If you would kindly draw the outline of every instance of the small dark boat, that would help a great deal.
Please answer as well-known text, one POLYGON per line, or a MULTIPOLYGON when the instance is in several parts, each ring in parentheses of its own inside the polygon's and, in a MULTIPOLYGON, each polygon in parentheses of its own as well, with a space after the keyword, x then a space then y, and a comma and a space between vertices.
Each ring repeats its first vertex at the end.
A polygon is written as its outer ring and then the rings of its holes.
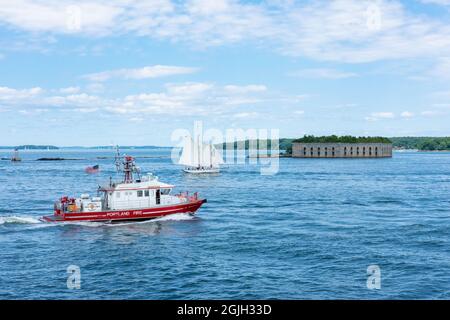
POLYGON ((19 155, 17 147, 14 151, 13 157, 11 159, 12 162, 18 162, 22 161, 22 160, 19 155))

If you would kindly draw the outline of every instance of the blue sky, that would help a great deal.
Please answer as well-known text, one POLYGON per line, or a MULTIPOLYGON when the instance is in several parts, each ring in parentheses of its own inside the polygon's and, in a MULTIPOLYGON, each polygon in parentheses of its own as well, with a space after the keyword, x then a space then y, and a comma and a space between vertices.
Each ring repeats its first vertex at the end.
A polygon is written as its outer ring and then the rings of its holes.
POLYGON ((197 0, 187 1, 153 0, 145 1, 123 0, 112 1, 0 0, 0 145, 38 144, 71 145, 171 145, 171 133, 179 128, 192 129, 194 120, 202 120, 205 128, 280 129, 280 137, 297 137, 306 134, 340 134, 397 136, 450 135, 450 0, 393 0, 279 1, 197 0))

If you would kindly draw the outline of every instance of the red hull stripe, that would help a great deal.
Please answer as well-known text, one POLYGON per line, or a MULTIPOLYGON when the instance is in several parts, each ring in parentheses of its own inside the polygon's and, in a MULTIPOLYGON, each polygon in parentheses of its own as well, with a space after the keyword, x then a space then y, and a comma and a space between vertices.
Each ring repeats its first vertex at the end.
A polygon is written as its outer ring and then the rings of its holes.
POLYGON ((66 214, 64 216, 55 216, 57 215, 43 217, 43 219, 49 222, 79 221, 102 221, 140 219, 150 219, 178 213, 193 213, 197 211, 202 204, 206 202, 206 200, 197 200, 197 201, 186 203, 180 205, 166 206, 162 207, 137 210, 111 211, 86 213, 76 213, 66 214))

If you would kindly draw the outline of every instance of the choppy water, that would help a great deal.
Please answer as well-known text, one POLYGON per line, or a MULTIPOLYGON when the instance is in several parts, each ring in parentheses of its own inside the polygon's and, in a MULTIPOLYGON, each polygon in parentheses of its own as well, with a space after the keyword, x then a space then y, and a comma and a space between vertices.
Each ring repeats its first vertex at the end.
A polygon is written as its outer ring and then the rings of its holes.
MULTIPOLYGON (((182 215, 150 222, 116 225, 82 223, 60 225, 41 223, 38 217, 51 213, 53 200, 64 194, 77 194, 94 191, 99 183, 106 181, 113 170, 112 159, 90 160, 110 153, 97 151, 69 152, 23 152, 24 162, 15 164, 5 161, 0 161, 0 298, 5 299, 86 299, 260 299, 271 298, 304 299, 355 298, 372 299, 431 298, 450 299, 450 153, 396 153, 393 159, 339 160, 280 159, 280 173, 274 176, 261 176, 256 165, 228 165, 220 175, 197 177, 185 175, 167 157, 138 159, 143 171, 153 171, 163 181, 177 184, 177 191, 198 191, 209 200, 195 218, 182 215), (381 269, 381 290, 367 290, 367 266, 377 264, 381 269), (66 284, 67 276, 66 269, 71 264, 81 268, 81 288, 69 290, 66 284), (57 156, 89 159, 80 161, 38 162, 30 160, 45 156, 57 156), (97 163, 105 170, 98 176, 87 176, 83 167, 97 163)), ((132 153, 138 156, 168 156, 168 151, 142 150, 132 153)))

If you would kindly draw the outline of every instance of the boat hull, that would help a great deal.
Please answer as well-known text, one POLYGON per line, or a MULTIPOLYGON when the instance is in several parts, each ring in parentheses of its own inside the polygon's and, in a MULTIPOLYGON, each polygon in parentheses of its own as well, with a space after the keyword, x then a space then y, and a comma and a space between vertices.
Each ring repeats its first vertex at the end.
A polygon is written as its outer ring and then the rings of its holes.
POLYGON ((186 168, 182 170, 186 173, 195 174, 206 174, 219 173, 221 169, 217 168, 199 169, 190 169, 186 168))
POLYGON ((179 213, 188 213, 193 214, 200 208, 202 204, 207 202, 206 198, 200 200, 196 200, 185 203, 174 205, 160 206, 151 208, 127 210, 104 211, 100 212, 91 212, 67 213, 60 215, 55 214, 50 216, 45 216, 41 218, 47 222, 60 222, 83 221, 96 221, 100 222, 129 221, 149 220, 179 213))

